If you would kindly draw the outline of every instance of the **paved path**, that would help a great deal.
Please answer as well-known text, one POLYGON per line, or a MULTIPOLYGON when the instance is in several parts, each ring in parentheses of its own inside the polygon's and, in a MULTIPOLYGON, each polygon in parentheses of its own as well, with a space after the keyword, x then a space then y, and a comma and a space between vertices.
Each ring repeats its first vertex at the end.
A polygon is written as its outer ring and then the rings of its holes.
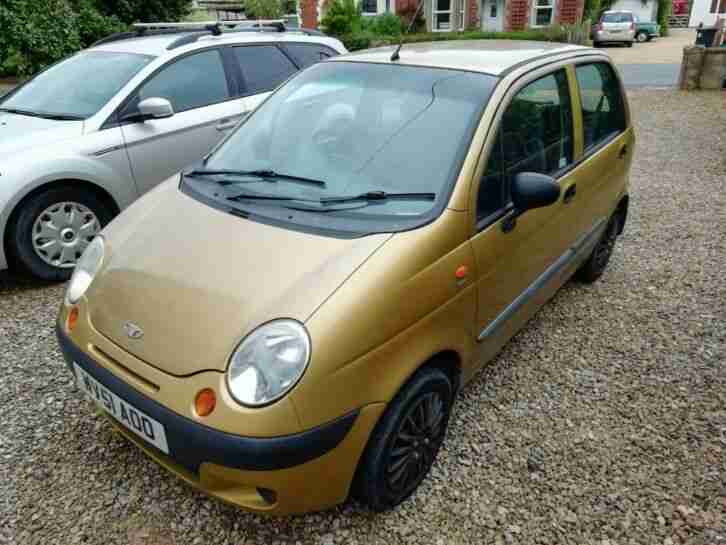
POLYGON ((641 87, 671 87, 677 85, 684 46, 691 45, 695 42, 695 31, 691 29, 671 29, 669 36, 640 44, 636 43, 631 49, 620 45, 610 45, 603 48, 611 57, 617 65, 623 78, 625 85, 630 88, 641 87))

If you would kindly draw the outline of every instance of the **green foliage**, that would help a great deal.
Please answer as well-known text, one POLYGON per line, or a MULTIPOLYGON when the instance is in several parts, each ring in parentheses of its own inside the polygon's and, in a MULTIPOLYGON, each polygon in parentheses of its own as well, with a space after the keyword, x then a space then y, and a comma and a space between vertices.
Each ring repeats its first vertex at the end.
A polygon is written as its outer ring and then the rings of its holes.
POLYGON ((399 36, 402 30, 402 23, 400 17, 391 13, 386 13, 384 14, 368 17, 363 17, 361 21, 361 27, 362 31, 370 33, 377 36, 399 36))
POLYGON ((87 47, 102 38, 111 34, 127 30, 127 26, 123 23, 115 16, 110 16, 102 15, 95 7, 93 0, 69 0, 69 3, 76 15, 76 26, 83 47, 87 47))
POLYGON ((93 0, 93 4, 100 13, 109 16, 115 16, 124 23, 129 24, 136 22, 160 22, 179 21, 188 16, 191 10, 191 0, 93 0))
POLYGON ((658 0, 657 17, 657 22, 660 26, 660 32, 661 36, 668 36, 669 18, 672 11, 672 0, 658 0))
POLYGON ((264 19, 273 19, 280 18, 283 14, 284 16, 282 3, 278 0, 245 0, 244 4, 245 10, 245 15, 249 18, 253 19, 257 18, 264 19))
POLYGON ((5 0, 0 6, 0 63, 0 74, 26 76, 80 49, 82 44, 77 25, 77 17, 66 0, 5 0))
POLYGON ((362 26, 360 5, 354 0, 328 0, 327 7, 325 14, 321 20, 320 24, 328 34, 335 36, 342 36, 360 32, 362 26))
MULTIPOLYGON (((519 31, 501 32, 468 31, 460 32, 443 32, 404 34, 401 40, 405 43, 456 40, 473 40, 496 39, 546 41, 568 43, 586 43, 588 38, 585 24, 581 25, 568 25, 564 26, 554 25, 550 27, 519 31)), ((352 51, 374 47, 397 44, 401 38, 397 36, 376 36, 369 32, 357 32, 341 36, 341 40, 348 50, 352 51)))
POLYGON ((185 22, 199 22, 214 21, 216 18, 216 16, 205 10, 201 9, 193 10, 182 20, 185 22))

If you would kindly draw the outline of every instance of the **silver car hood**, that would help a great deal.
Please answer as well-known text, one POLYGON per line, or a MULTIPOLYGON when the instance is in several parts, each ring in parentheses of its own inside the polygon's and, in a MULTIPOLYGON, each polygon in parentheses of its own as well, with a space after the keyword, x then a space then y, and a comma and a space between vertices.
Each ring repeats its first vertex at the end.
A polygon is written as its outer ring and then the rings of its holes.
POLYGON ((80 120, 76 121, 62 121, 0 112, 0 157, 31 147, 49 144, 62 140, 79 136, 83 134, 84 122, 80 120))

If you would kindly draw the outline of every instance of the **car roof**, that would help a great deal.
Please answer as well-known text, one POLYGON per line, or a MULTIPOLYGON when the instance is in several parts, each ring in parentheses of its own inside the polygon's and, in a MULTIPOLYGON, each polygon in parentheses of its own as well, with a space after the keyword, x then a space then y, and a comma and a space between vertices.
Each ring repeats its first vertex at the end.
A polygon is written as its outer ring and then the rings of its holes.
POLYGON ((204 35, 192 43, 171 50, 167 48, 181 37, 190 35, 190 33, 177 33, 125 39, 106 43, 91 47, 90 51, 102 51, 160 56, 167 54, 174 54, 202 48, 217 44, 222 45, 242 43, 259 43, 306 42, 327 45, 336 49, 337 40, 326 36, 307 35, 300 32, 247 32, 232 32, 224 33, 218 36, 204 35))
POLYGON ((474 71, 499 76, 516 67, 543 58, 568 53, 580 52, 598 54, 597 50, 581 46, 549 42, 506 40, 457 40, 421 43, 407 43, 401 48, 399 60, 391 62, 390 58, 395 46, 366 50, 330 59, 325 62, 338 62, 349 61, 433 67, 474 71))

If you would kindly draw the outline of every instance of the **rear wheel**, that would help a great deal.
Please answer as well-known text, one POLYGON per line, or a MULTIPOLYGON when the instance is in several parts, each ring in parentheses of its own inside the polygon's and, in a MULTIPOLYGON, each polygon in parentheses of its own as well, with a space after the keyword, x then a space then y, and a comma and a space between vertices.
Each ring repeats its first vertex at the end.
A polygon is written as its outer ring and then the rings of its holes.
POLYGON ((633 41, 628 41, 630 42, 625 42, 626 47, 632 47, 633 45, 633 41))
POLYGON ((22 271, 46 281, 63 281, 69 278, 84 249, 93 238, 113 217, 113 213, 105 203, 94 194, 81 188, 65 187, 57 187, 35 195, 24 203, 14 216, 9 232, 8 249, 14 265, 22 271))
POLYGON ((605 270, 608 264, 613 251, 620 227, 621 219, 620 213, 616 212, 610 219, 603 234, 590 255, 576 273, 576 278, 585 283, 593 283, 601 277, 605 270))
POLYGON ((393 508, 407 498, 421 483, 429 471, 443 442, 448 424, 454 393, 450 380, 440 369, 424 368, 416 373, 412 379, 401 389, 387 409, 371 437, 358 469, 354 485, 354 495, 371 509, 378 512, 393 508))
POLYGON ((649 40, 649 38, 647 33, 641 31, 636 34, 635 38, 637 42, 641 43, 645 42, 649 40))
POLYGON ((601 42, 595 41, 593 41, 593 47, 598 48, 596 47, 601 47, 601 42))

